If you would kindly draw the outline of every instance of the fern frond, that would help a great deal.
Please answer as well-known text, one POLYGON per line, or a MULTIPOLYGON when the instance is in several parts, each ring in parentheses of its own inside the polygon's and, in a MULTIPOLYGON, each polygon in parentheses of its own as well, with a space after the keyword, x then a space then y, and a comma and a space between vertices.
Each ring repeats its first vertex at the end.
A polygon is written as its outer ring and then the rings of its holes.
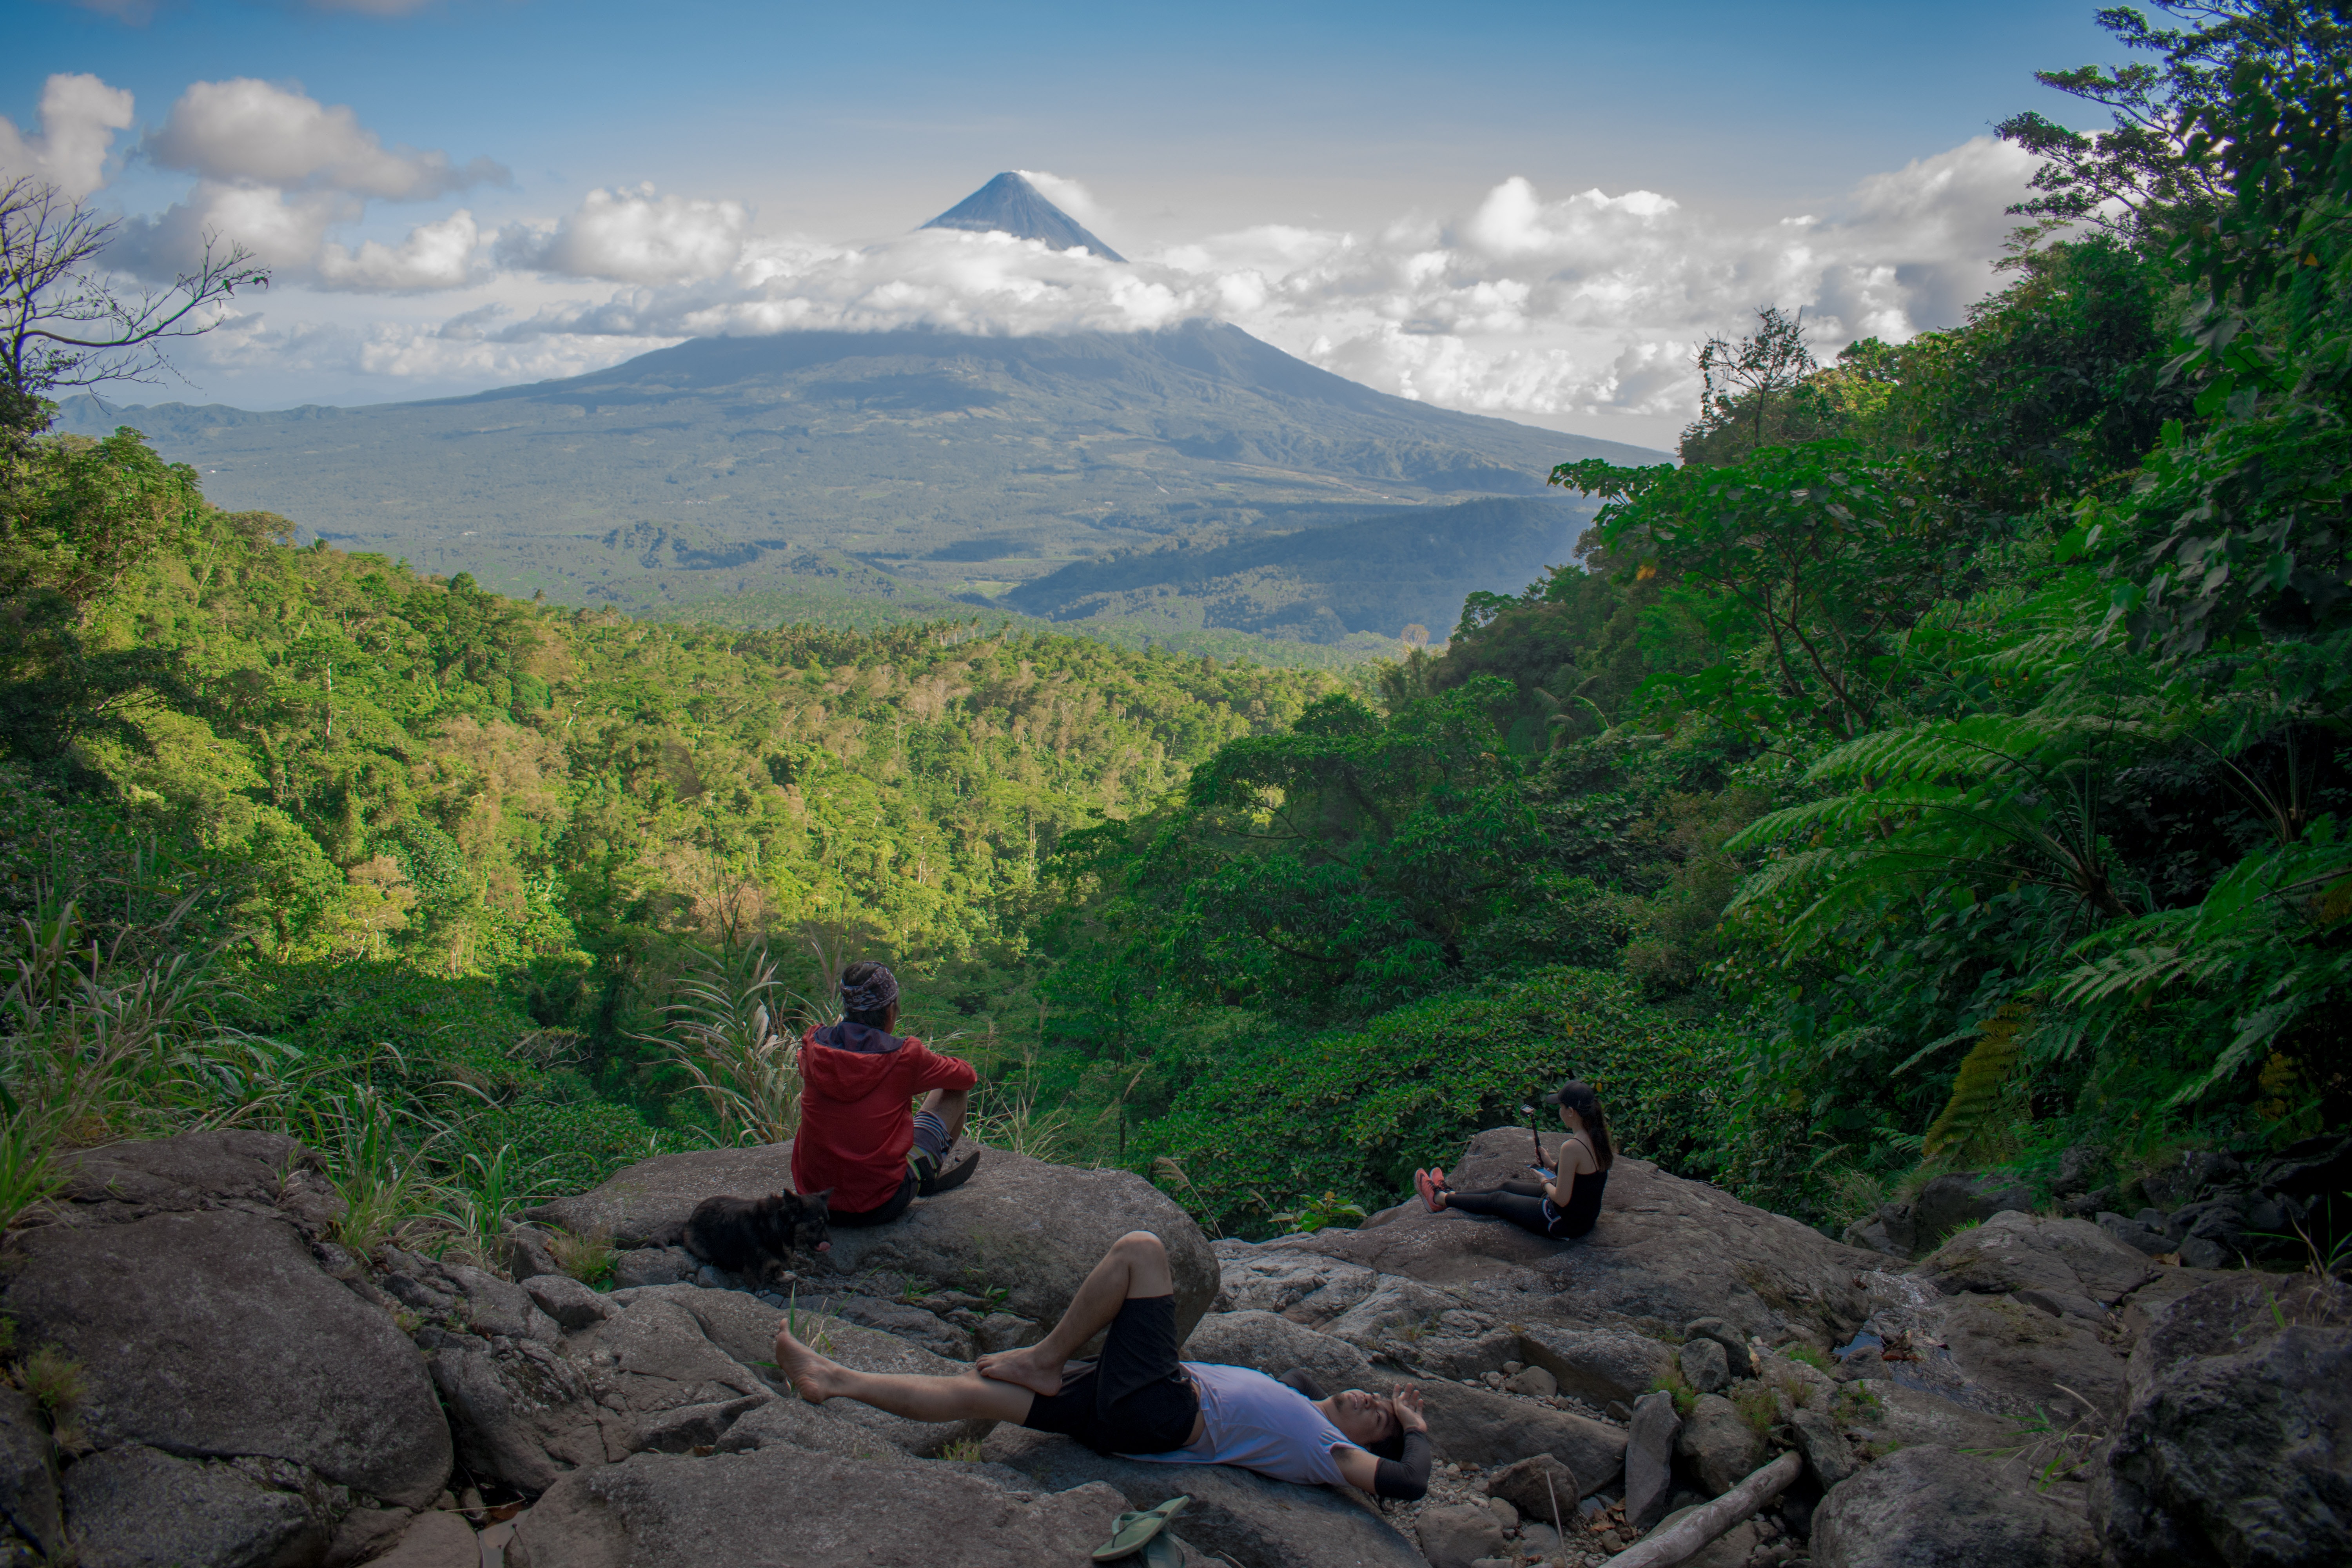
POLYGON ((2001 1110, 2002 1090, 2021 1054, 2019 1034, 2029 1016, 2029 1008, 2010 1003, 1978 1026, 1980 1037, 1961 1062, 1948 1103, 1923 1138, 1923 1154, 1932 1159, 1979 1141, 2001 1110))

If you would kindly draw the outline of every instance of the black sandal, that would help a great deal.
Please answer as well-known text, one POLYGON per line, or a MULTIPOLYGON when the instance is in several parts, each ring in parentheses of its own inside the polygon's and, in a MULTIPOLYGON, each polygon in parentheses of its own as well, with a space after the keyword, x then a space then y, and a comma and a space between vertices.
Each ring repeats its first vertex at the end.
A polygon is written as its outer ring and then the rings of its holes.
POLYGON ((975 1146, 963 1160, 955 1165, 943 1170, 940 1169, 935 1157, 930 1158, 929 1171, 919 1169, 917 1196, 929 1196, 950 1191, 964 1184, 973 1174, 984 1151, 975 1146))

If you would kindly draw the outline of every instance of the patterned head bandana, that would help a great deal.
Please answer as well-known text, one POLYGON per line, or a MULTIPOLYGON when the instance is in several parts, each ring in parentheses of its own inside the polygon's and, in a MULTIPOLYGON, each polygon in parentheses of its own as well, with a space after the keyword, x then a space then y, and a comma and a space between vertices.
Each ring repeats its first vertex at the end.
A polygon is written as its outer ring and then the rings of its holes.
POLYGON ((845 1011, 850 1013, 875 1014, 882 1012, 897 1001, 899 994, 898 985, 892 972, 877 964, 862 984, 853 985, 844 983, 841 993, 845 1011))

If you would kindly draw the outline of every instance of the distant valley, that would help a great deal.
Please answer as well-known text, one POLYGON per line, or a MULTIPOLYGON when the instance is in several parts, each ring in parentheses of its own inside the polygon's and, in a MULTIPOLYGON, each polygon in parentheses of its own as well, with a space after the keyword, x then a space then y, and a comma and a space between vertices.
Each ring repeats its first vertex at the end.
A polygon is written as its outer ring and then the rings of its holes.
MULTIPOLYGON (((1550 467, 1580 457, 1659 462, 1660 453, 1433 407, 1381 393, 1303 363, 1231 326, 1199 319, 1157 331, 989 338, 926 330, 695 339, 591 374, 433 402, 263 413, 179 404, 121 409, 85 395, 63 405, 59 427, 89 435, 134 425, 169 458, 195 465, 218 505, 281 513, 303 532, 523 596, 751 625, 803 617, 855 626, 985 606, 1202 647, 1234 636, 1338 647, 1352 639, 1388 641, 1411 621, 1444 635, 1469 588, 1513 590, 1565 552, 1589 510, 1545 489, 1550 467)), ((1003 176, 939 221, 1050 228, 1060 214, 1015 176, 1003 176)))

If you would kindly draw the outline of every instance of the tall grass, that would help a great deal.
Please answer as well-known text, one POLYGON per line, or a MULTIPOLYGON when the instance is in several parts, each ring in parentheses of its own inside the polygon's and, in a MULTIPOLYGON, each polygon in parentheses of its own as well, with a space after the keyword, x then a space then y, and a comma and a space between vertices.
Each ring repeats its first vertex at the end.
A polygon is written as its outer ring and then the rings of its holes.
POLYGON ((300 1088, 296 1052, 223 1026, 215 1013, 222 991, 209 955, 172 951, 180 928, 197 899, 191 893, 153 921, 121 920, 104 933, 84 921, 81 902, 46 887, 37 888, 31 910, 0 919, 0 1226, 53 1192, 55 1162, 59 1153, 129 1136, 163 1134, 197 1126, 277 1120, 300 1088))
POLYGON ((786 1003, 796 1004, 798 1011, 814 1014, 815 1006, 783 988, 767 949, 696 949, 668 1005, 663 1034, 641 1037, 662 1047, 703 1097, 728 1144, 774 1143, 792 1137, 798 1127, 801 1083, 793 1020, 779 1015, 786 1003))

